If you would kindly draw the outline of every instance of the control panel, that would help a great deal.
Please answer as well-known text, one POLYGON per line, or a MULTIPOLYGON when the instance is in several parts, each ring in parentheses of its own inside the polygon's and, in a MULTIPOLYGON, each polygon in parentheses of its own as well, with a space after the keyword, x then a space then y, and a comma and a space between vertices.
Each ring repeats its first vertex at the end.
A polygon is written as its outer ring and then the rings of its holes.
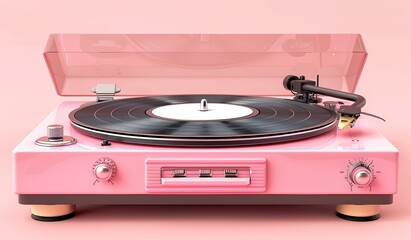
POLYGON ((261 192, 266 190, 266 159, 259 158, 253 159, 233 159, 229 158, 223 159, 164 159, 146 159, 146 192, 153 192, 200 193, 225 192, 261 192))
POLYGON ((171 186, 194 186, 192 185, 201 186, 246 186, 251 184, 251 173, 250 168, 226 168, 212 167, 202 168, 191 167, 187 168, 161 168, 161 184, 171 186))

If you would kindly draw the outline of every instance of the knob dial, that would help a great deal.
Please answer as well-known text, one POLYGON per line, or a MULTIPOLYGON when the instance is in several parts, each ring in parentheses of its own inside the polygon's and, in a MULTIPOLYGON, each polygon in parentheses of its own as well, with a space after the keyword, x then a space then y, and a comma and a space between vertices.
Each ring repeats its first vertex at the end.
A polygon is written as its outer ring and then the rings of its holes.
POLYGON ((117 171, 117 167, 114 161, 108 158, 102 158, 95 162, 95 163, 93 167, 93 172, 95 176, 98 181, 108 181, 115 177, 117 171))
POLYGON ((370 184, 372 180, 373 177, 371 171, 367 168, 362 166, 358 166, 351 170, 350 177, 352 182, 357 185, 360 186, 366 186, 370 184))
POLYGON ((49 139, 49 141, 62 141, 64 136, 64 128, 62 125, 56 124, 52 124, 54 125, 48 125, 47 128, 47 136, 49 139))

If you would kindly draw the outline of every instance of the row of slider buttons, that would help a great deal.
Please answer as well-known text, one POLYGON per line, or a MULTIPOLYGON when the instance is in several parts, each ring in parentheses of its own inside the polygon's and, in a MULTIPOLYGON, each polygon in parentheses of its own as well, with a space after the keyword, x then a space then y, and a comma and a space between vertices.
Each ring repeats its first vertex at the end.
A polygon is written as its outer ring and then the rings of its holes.
MULTIPOLYGON (((173 169, 173 177, 175 178, 182 177, 186 177, 187 175, 187 173, 185 169, 173 169)), ((238 177, 238 169, 225 169, 224 172, 224 176, 227 177, 238 177)), ((199 172, 199 177, 212 177, 212 170, 210 169, 200 169, 199 172)))

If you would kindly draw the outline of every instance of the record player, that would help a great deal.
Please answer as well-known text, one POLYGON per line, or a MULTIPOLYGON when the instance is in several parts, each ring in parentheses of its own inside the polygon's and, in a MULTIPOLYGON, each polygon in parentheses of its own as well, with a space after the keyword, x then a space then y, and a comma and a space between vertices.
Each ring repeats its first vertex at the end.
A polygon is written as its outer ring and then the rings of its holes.
POLYGON ((64 101, 16 147, 13 153, 14 192, 19 195, 19 203, 31 205, 32 218, 42 221, 56 221, 74 217, 76 204, 119 204, 176 205, 197 204, 218 205, 275 204, 335 204, 337 217, 355 221, 371 221, 379 218, 379 205, 391 204, 397 189, 398 150, 393 146, 367 121, 368 115, 364 110, 365 98, 354 93, 367 55, 361 36, 356 34, 82 34, 56 34, 50 36, 44 56, 58 95, 66 96, 91 96, 89 101, 64 101))

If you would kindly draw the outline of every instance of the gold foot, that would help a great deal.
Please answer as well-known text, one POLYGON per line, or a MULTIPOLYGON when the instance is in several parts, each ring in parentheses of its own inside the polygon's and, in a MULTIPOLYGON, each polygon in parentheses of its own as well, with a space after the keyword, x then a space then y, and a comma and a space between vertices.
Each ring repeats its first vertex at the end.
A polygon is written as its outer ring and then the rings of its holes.
POLYGON ((348 220, 353 221, 370 221, 377 220, 380 216, 380 210, 379 205, 355 205, 343 204, 341 205, 337 205, 336 208, 336 213, 338 217, 348 220))
POLYGON ((33 219, 41 221, 58 221, 68 219, 74 216, 74 212, 77 206, 73 205, 32 205, 31 207, 32 217, 33 219))

